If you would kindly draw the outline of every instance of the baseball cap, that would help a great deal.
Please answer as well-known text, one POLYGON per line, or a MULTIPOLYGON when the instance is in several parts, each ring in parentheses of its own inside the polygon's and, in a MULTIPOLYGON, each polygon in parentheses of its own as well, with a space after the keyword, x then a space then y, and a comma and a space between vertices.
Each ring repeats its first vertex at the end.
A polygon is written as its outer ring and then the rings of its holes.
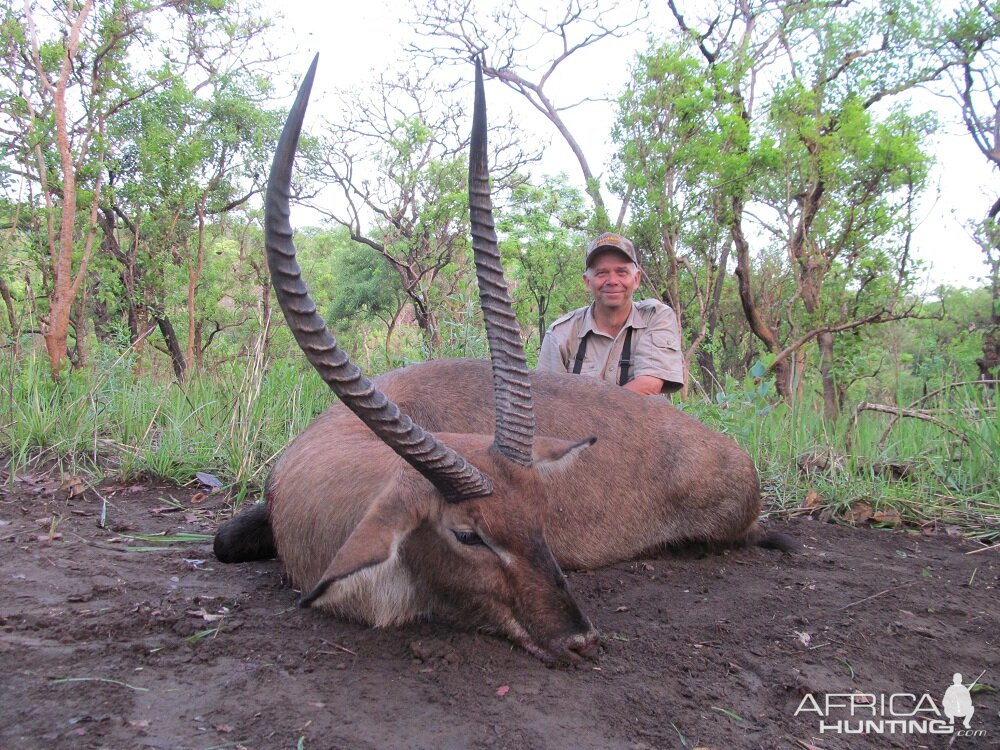
POLYGON ((638 266, 638 262, 634 247, 631 241, 615 233, 604 233, 599 236, 588 245, 585 256, 586 266, 589 266, 592 258, 601 251, 608 249, 614 249, 625 255, 634 263, 638 266))

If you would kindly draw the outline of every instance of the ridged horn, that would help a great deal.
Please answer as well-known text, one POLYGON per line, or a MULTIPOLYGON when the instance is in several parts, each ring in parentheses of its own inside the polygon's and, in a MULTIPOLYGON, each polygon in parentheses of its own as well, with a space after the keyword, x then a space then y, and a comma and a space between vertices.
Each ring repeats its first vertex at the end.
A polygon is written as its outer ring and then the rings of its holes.
POLYGON ((494 222, 490 192, 487 147, 487 128, 483 79, 481 63, 477 56, 474 112, 470 148, 469 179, 469 195, 472 241, 482 308, 491 355, 496 408, 495 445, 502 454, 522 465, 531 465, 534 428, 535 424, 529 375, 518 322, 514 313, 501 262, 494 222))
POLYGON ((302 279, 292 238, 289 204, 292 167, 318 60, 316 55, 302 83, 279 140, 269 177, 265 202, 265 245, 272 283, 280 306, 297 342, 309 361, 339 398, 384 442, 426 478, 451 502, 492 494, 492 481, 460 455, 416 424, 367 379, 340 348, 316 308, 302 279))

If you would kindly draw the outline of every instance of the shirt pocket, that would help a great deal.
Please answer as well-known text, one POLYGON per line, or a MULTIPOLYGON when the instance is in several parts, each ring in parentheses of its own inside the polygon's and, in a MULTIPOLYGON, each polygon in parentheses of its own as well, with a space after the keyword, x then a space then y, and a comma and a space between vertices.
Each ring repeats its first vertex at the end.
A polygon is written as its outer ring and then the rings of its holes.
POLYGON ((678 343, 675 337, 668 332, 661 332, 650 333, 650 345, 641 349, 637 364, 645 370, 653 370, 659 373, 669 374, 671 378, 678 379, 683 369, 683 362, 681 352, 677 347, 678 343))
POLYGON ((677 343, 675 337, 669 333, 657 331, 650 334, 651 343, 656 350, 664 350, 677 351, 677 343))

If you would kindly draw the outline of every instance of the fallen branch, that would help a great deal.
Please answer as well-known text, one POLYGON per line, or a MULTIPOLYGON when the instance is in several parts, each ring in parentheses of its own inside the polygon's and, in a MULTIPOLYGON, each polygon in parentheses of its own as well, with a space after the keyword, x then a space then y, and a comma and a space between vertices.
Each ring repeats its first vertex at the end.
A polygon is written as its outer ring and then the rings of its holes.
POLYGON ((777 365, 810 341, 825 333, 838 333, 872 324, 879 324, 911 318, 919 318, 908 311, 901 314, 893 314, 887 309, 883 309, 863 318, 839 324, 819 327, 810 331, 778 353, 766 369, 766 373, 771 373, 777 365))
MULTIPOLYGON (((889 405, 866 402, 861 402, 855 407, 852 417, 852 427, 856 426, 860 412, 865 411, 872 411, 896 415, 897 420, 900 417, 908 417, 930 422, 955 436, 964 444, 968 445, 968 436, 951 427, 935 417, 920 410, 906 409, 900 407, 889 405)), ((852 431, 848 431, 846 439, 848 453, 851 449, 852 431)))
MULTIPOLYGON (((977 380, 975 381, 966 381, 951 383, 930 392, 910 404, 909 409, 911 410, 926 402, 935 396, 946 391, 954 388, 972 385, 993 385, 1000 384, 1000 380, 977 380)), ((881 452, 890 432, 902 414, 897 414, 890 421, 879 440, 878 447, 881 452)), ((921 412, 930 413, 929 410, 920 410, 921 412)))

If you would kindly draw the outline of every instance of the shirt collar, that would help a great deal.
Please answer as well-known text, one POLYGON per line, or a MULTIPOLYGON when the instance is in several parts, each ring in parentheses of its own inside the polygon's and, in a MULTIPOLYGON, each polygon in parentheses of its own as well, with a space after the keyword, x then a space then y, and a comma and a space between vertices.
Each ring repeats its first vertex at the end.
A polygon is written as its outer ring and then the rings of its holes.
MULTIPOLYGON (((586 308, 579 335, 581 338, 590 333, 594 333, 598 335, 606 336, 608 335, 595 329, 593 314, 593 303, 586 308)), ((630 314, 622 330, 630 327, 638 329, 647 327, 646 323, 639 312, 638 306, 633 300, 630 314)))

